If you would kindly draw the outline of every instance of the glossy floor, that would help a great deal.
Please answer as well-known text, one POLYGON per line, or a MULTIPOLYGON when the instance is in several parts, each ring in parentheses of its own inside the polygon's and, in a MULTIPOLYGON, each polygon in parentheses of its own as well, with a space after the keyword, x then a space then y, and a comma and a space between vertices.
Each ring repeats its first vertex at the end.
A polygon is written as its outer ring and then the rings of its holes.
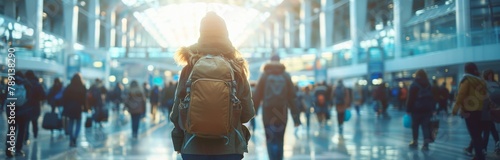
MULTIPOLYGON (((339 136, 335 114, 326 127, 320 128, 315 120, 316 116, 312 116, 312 121, 309 131, 304 125, 294 129, 290 123, 285 138, 285 159, 296 160, 310 159, 317 160, 337 159, 346 160, 350 159, 359 160, 369 159, 386 160, 398 160, 402 159, 415 160, 422 159, 459 160, 473 159, 463 153, 463 148, 468 144, 470 139, 462 119, 455 117, 440 116, 440 127, 437 141, 430 145, 430 151, 413 150, 408 148, 408 143, 411 138, 411 130, 403 127, 402 122, 403 113, 395 110, 389 110, 390 118, 377 117, 369 106, 365 106, 358 117, 355 113, 350 120, 345 123, 343 136, 339 136)), ((137 140, 131 139, 130 123, 111 113, 109 122, 103 124, 103 128, 95 127, 82 129, 77 148, 69 148, 68 138, 56 131, 51 135, 50 131, 41 129, 37 139, 30 138, 31 143, 23 148, 27 156, 11 159, 153 159, 182 159, 172 149, 170 134, 173 125, 164 121, 165 117, 153 123, 148 116, 141 124, 141 134, 137 140)), ((264 132, 262 128, 261 117, 257 117, 257 126, 249 145, 249 152, 244 159, 253 160, 268 160, 264 132)), ((489 145, 488 159, 500 159, 493 153, 494 145, 491 139, 489 145)), ((5 114, 2 114, 0 127, 1 133, 6 133, 5 114)), ((0 160, 5 158, 4 152, 0 152, 0 160)), ((5 146, 1 144, 0 149, 5 150, 5 146)), ((0 139, 4 142, 4 135, 0 139)))

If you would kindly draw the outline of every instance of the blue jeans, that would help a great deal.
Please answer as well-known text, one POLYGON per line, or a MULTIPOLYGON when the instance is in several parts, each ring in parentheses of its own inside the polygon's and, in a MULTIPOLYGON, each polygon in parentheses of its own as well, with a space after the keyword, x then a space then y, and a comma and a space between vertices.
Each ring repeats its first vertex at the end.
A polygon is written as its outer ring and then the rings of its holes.
POLYGON ((69 118, 68 130, 69 134, 71 140, 76 141, 77 138, 79 134, 81 126, 81 118, 69 118))
POLYGON ((284 124, 282 125, 273 125, 265 126, 265 130, 267 143, 267 147, 268 155, 270 160, 281 160, 283 159, 283 155, 284 149, 283 150, 284 144, 284 137, 286 125, 284 124))
POLYGON ((139 123, 142 116, 142 114, 134 114, 136 115, 131 115, 132 123, 131 122, 132 126, 132 133, 133 137, 136 137, 138 135, 139 123))
POLYGON ((243 155, 241 154, 236 154, 218 155, 200 155, 186 154, 182 154, 182 159, 185 160, 239 160, 243 159, 243 155))

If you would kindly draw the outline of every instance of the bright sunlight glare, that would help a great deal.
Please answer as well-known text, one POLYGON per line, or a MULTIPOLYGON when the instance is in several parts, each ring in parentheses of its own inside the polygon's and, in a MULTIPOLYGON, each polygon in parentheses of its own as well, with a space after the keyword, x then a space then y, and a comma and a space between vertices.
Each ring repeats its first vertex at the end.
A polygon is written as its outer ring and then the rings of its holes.
POLYGON ((162 47, 176 48, 182 46, 188 46, 197 42, 199 35, 199 28, 200 22, 207 12, 214 11, 225 20, 228 30, 230 39, 235 47, 239 47, 249 35, 243 33, 256 29, 263 21, 269 17, 269 14, 263 14, 257 10, 252 8, 246 8, 233 5, 218 3, 207 3, 200 2, 196 3, 173 4, 155 8, 150 8, 142 12, 135 12, 134 15, 141 23, 144 27, 155 39, 162 47))

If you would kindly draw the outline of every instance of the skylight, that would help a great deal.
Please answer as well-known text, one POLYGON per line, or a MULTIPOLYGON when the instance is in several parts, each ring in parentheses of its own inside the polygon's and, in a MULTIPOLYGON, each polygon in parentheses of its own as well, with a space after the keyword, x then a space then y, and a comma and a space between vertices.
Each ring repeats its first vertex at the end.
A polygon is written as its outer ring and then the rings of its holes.
POLYGON ((196 43, 199 35, 199 28, 200 22, 207 12, 214 11, 225 20, 229 33, 229 37, 235 47, 240 46, 248 36, 250 36, 249 32, 254 30, 271 15, 267 12, 263 13, 256 9, 249 7, 243 7, 235 5, 216 3, 210 3, 198 2, 194 3, 172 4, 160 7, 156 7, 147 9, 142 12, 135 12, 133 15, 154 38, 162 47, 175 48, 182 46, 187 46, 196 43))

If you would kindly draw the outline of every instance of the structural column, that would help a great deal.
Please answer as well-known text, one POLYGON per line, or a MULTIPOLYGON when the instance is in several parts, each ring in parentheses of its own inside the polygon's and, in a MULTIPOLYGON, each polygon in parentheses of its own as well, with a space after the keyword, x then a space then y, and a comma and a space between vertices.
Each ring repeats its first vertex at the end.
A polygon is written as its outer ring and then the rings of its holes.
POLYGON ((413 12, 407 8, 412 8, 413 0, 394 0, 394 29, 395 33, 394 37, 395 41, 395 57, 396 59, 401 57, 403 52, 403 44, 404 40, 403 33, 404 24, 411 18, 412 13, 410 12, 413 12))
POLYGON ((300 17, 301 21, 300 30, 301 35, 300 40, 301 47, 307 49, 311 47, 312 26, 312 20, 311 13, 312 15, 311 2, 312 4, 311 0, 302 0, 301 6, 300 17))
POLYGON ((4 3, 4 14, 8 17, 13 19, 17 19, 16 8, 17 4, 16 6, 16 1, 14 0, 5 0, 4 3))
POLYGON ((329 46, 333 45, 333 35, 334 27, 333 23, 334 17, 334 10, 333 1, 331 0, 321 0, 321 4, 320 23, 320 30, 321 48, 323 49, 328 47, 329 46))
POLYGON ((461 48, 462 47, 466 47, 470 45, 470 22, 471 24, 470 17, 470 0, 457 0, 459 1, 455 1, 456 5, 456 13, 457 43, 457 47, 461 48))
POLYGON ((367 7, 367 0, 350 0, 350 29, 352 45, 351 58, 352 56, 352 64, 357 64, 358 62, 359 53, 361 48, 360 46, 360 42, 362 37, 365 33, 366 31, 365 27, 367 12, 366 13, 367 7))
POLYGON ((42 38, 41 36, 43 24, 42 14, 43 12, 43 0, 30 0, 29 3, 25 1, 28 26, 34 30, 33 34, 34 44, 33 49, 34 57, 40 57, 41 51, 42 38))
POLYGON ((285 46, 289 48, 295 48, 295 34, 296 30, 295 21, 295 13, 291 11, 287 11, 286 14, 286 19, 285 32, 286 30, 285 39, 285 46))
POLYGON ((274 47, 274 33, 273 35, 274 31, 273 26, 270 22, 269 24, 266 24, 266 39, 267 43, 266 44, 266 48, 270 48, 274 47))
MULTIPOLYGON (((63 57, 64 66, 68 66, 68 59, 67 57, 75 52, 74 50, 74 46, 76 43, 77 37, 78 21, 78 17, 79 9, 77 5, 76 7, 76 0, 67 0, 69 1, 64 1, 63 6, 64 28, 65 46, 66 46, 65 51, 63 57)), ((67 71, 64 72, 65 76, 63 77, 69 77, 65 74, 68 74, 67 71)), ((67 68, 68 67, 63 68, 66 70, 67 68)))
POLYGON ((94 49, 99 47, 100 29, 100 0, 88 0, 89 4, 88 7, 89 11, 88 20, 88 47, 94 49))
POLYGON ((279 40, 278 44, 278 48, 285 48, 285 22, 283 18, 280 18, 278 22, 277 21, 278 28, 277 26, 278 30, 278 40, 279 40))

